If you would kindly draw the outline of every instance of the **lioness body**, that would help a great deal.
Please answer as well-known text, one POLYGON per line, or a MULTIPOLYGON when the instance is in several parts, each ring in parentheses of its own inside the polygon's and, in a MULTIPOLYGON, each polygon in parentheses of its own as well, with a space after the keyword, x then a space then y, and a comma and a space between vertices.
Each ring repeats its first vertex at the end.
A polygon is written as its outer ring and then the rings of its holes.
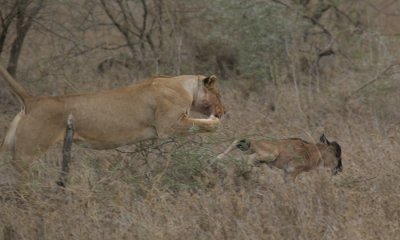
MULTIPOLYGON (((16 136, 24 135, 24 139, 17 138, 16 145, 18 149, 28 150, 32 145, 32 148, 40 148, 44 146, 34 146, 38 137, 43 139, 38 142, 46 145, 47 141, 59 141, 63 139, 66 121, 70 113, 73 117, 75 126, 75 139, 82 141, 85 146, 98 149, 107 149, 151 138, 155 138, 160 135, 166 137, 173 129, 173 119, 177 123, 184 114, 190 111, 192 99, 190 95, 179 88, 170 88, 162 85, 162 81, 169 82, 165 79, 154 79, 138 85, 99 93, 52 97, 40 97, 29 99, 26 108, 28 113, 22 120, 17 129, 16 136), (174 115, 174 119, 169 118, 166 114, 174 108, 169 114, 174 115), (166 103, 174 106, 162 108, 166 103), (167 129, 161 128, 164 123, 167 129), (22 144, 30 145, 21 147, 22 144), (170 121, 166 125, 164 121, 170 121)), ((189 76, 193 78, 198 76, 189 76)))
POLYGON ((285 171, 285 182, 288 178, 293 182, 299 173, 305 172, 320 166, 326 167, 331 169, 333 174, 336 174, 342 170, 341 155, 341 147, 335 142, 329 142, 323 134, 321 137, 321 143, 313 144, 297 138, 293 138, 278 140, 261 139, 257 140, 249 140, 245 139, 240 141, 236 140, 231 145, 226 151, 218 156, 219 160, 234 149, 237 148, 245 152, 249 155, 249 160, 254 163, 264 163, 272 167, 276 167, 285 171))
POLYGON ((102 92, 76 95, 56 96, 31 96, 0 66, 0 73, 14 91, 23 104, 23 109, 13 120, 2 145, 2 151, 8 150, 13 153, 14 158, 31 158, 37 153, 45 152, 50 146, 63 139, 68 118, 72 116, 75 130, 74 139, 80 141, 84 146, 97 149, 108 149, 148 139, 171 136, 177 134, 187 133, 193 129, 200 132, 214 132, 220 123, 218 118, 223 114, 224 110, 220 98, 218 86, 214 76, 209 77, 192 75, 186 75, 174 77, 158 77, 126 87, 102 92), (191 110, 209 115, 209 119, 195 119, 188 117, 191 110))

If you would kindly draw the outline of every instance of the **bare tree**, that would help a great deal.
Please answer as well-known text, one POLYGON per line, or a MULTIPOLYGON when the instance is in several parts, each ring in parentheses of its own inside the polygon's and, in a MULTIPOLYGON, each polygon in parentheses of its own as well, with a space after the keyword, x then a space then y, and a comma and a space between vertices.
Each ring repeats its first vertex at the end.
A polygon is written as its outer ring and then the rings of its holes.
POLYGON ((162 34, 163 29, 162 26, 162 14, 163 2, 159 0, 152 1, 148 0, 129 1, 127 0, 111 0, 113 1, 100 0, 100 5, 112 23, 123 36, 133 58, 138 60, 141 66, 143 67, 149 51, 154 54, 162 45, 161 36, 157 44, 153 40, 155 32, 158 31, 158 34, 162 34))
POLYGON ((19 58, 25 38, 34 20, 34 19, 42 8, 44 0, 17 0, 15 3, 17 8, 16 19, 16 36, 12 44, 9 60, 7 68, 8 72, 15 77, 19 58))
POLYGON ((0 10, 0 56, 3 51, 4 46, 8 32, 17 12, 17 6, 16 2, 6 1, 8 0, 2 0, 0 3, 2 7, 0 10))
POLYGON ((33 23, 35 18, 44 5, 44 0, 3 0, 0 5, 4 6, 0 10, 0 55, 3 53, 5 44, 10 29, 14 25, 16 35, 11 44, 11 49, 9 55, 9 60, 7 65, 7 69, 12 76, 15 76, 16 74, 18 63, 19 58, 25 38, 33 23))

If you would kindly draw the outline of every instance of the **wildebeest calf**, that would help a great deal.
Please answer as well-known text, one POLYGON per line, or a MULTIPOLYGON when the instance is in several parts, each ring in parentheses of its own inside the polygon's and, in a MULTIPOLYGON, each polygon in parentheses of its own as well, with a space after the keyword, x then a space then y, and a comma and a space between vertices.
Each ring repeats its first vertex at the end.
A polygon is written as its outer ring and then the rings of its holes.
POLYGON ((271 167, 275 167, 284 170, 285 174, 285 182, 290 181, 294 182, 297 175, 315 168, 321 166, 331 169, 332 174, 335 175, 343 169, 341 158, 341 146, 336 142, 330 142, 323 134, 320 138, 320 143, 313 144, 298 138, 293 138, 278 140, 271 140, 267 139, 253 140, 246 139, 240 140, 235 140, 226 151, 218 155, 217 159, 220 159, 236 148, 248 153, 250 162, 257 164, 264 163, 271 167))

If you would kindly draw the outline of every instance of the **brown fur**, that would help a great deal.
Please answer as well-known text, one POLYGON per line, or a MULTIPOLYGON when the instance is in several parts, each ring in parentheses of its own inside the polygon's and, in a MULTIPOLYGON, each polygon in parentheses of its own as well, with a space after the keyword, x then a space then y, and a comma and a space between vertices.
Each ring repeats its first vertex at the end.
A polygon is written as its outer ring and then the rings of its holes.
POLYGON ((68 116, 73 116, 75 129, 74 140, 81 142, 84 146, 97 149, 110 149, 148 139, 160 138, 192 132, 211 132, 216 130, 220 123, 219 117, 223 116, 224 108, 221 102, 217 80, 215 76, 206 77, 202 76, 188 75, 173 77, 156 77, 134 85, 108 91, 86 94, 58 96, 31 96, 12 78, 4 68, 0 66, 0 75, 9 85, 22 104, 22 110, 13 120, 1 147, 1 152, 10 151, 15 159, 33 158, 38 153, 43 153, 52 145, 62 140, 64 135, 68 116), (211 116, 207 119, 196 119, 189 116, 191 110, 211 116))
POLYGON ((221 159, 231 151, 236 148, 246 152, 249 156, 249 160, 253 163, 264 163, 272 167, 283 169, 285 173, 285 181, 290 180, 294 182, 298 174, 308 171, 317 167, 322 166, 331 169, 334 175, 342 171, 341 154, 341 147, 335 142, 329 142, 323 134, 320 139, 321 143, 313 144, 297 138, 293 138, 280 140, 269 140, 265 139, 257 140, 235 140, 225 152, 220 154, 217 158, 221 159))

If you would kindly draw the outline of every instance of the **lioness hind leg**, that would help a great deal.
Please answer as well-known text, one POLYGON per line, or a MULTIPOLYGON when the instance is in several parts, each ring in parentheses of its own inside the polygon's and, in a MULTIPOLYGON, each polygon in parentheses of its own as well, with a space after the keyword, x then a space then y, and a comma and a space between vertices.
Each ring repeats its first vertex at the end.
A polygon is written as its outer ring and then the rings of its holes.
MULTIPOLYGON (((20 121, 23 117, 26 114, 22 111, 16 115, 10 124, 4 139, 0 146, 0 161, 1 165, 6 166, 10 163, 14 166, 15 152, 15 147, 16 131, 20 121)), ((15 183, 16 179, 16 176, 14 172, 6 167, 2 167, 0 170, 0 185, 9 184, 15 183)))
POLYGON ((63 149, 63 156, 60 177, 59 181, 56 183, 60 186, 65 187, 67 175, 69 171, 69 165, 71 158, 71 151, 74 133, 74 124, 72 115, 70 115, 67 121, 67 125, 64 138, 63 149))
POLYGON ((55 119, 58 121, 48 121, 47 118, 40 116, 35 116, 25 115, 21 120, 16 130, 15 141, 15 149, 12 164, 17 171, 21 180, 29 176, 29 169, 33 160, 41 156, 52 145, 62 138, 63 134, 62 119, 55 119))
POLYGON ((23 117, 24 117, 25 113, 24 111, 20 111, 14 118, 11 123, 4 139, 2 143, 0 151, 2 154, 7 152, 12 154, 12 157, 15 157, 15 143, 17 127, 18 127, 19 123, 23 117))

